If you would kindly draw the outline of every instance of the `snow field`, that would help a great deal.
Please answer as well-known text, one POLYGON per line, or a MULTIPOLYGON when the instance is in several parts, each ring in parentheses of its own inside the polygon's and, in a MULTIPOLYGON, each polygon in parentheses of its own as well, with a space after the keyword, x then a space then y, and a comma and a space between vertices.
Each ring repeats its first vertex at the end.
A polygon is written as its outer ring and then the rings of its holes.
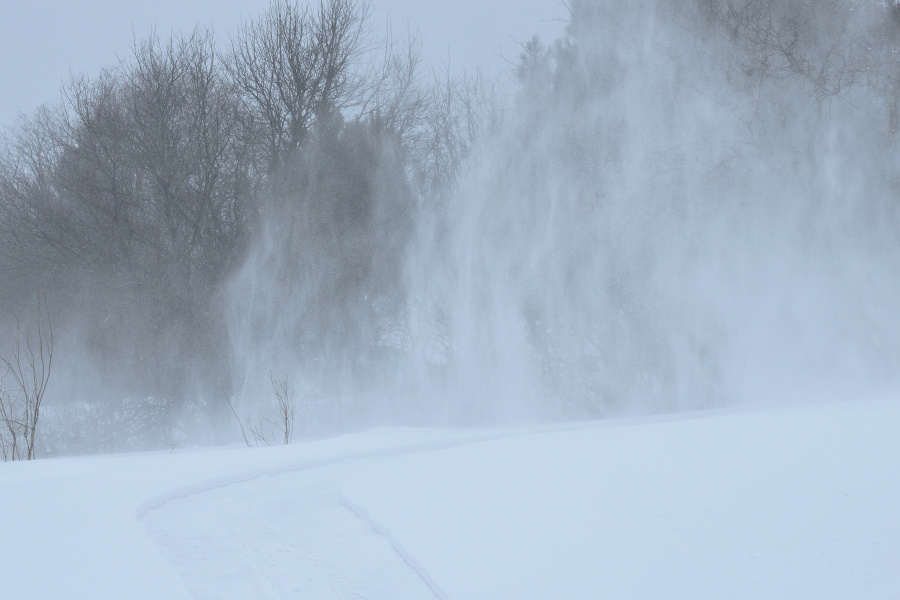
POLYGON ((892 399, 743 413, 717 413, 680 418, 598 422, 546 428, 468 431, 388 429, 286 447, 249 450, 239 447, 0 464, 0 582, 4 597, 23 599, 68 598, 241 598, 495 599, 556 598, 900 598, 900 482, 898 478, 900 403, 892 399))
POLYGON ((399 458, 347 479, 343 492, 392 533, 443 588, 448 598, 482 599, 613 598, 900 598, 900 440, 900 409, 896 402, 830 405, 524 436, 399 458))

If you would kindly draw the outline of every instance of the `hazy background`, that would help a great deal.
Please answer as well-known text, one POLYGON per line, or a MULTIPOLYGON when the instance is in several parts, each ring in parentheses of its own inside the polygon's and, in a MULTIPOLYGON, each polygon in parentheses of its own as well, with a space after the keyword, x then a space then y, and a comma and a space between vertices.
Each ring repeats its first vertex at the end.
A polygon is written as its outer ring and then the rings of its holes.
MULTIPOLYGON (((401 16, 419 25, 420 47, 403 26, 387 32, 381 7, 366 20, 356 0, 329 0, 311 13, 285 2, 216 26, 216 38, 186 28, 182 34, 126 37, 121 61, 68 80, 63 96, 7 130, 0 162, 0 296, 12 314, 33 315, 36 288, 46 294, 55 333, 56 362, 44 413, 44 452, 114 451, 195 442, 271 443, 380 425, 451 425, 591 418, 737 405, 756 406, 862 396, 895 384, 900 350, 900 243, 900 7, 875 0, 732 0, 572 2, 565 23, 545 21, 561 7, 536 7, 530 23, 522 6, 492 5, 488 16, 473 8, 457 20, 418 6, 401 16), (461 69, 441 67, 448 38, 466 47, 461 69), (486 41, 483 50, 464 39, 463 30, 486 41), (429 36, 429 19, 441 21, 441 33, 429 36), (336 28, 316 29, 334 16, 336 28)), ((16 322, 7 317, 0 334, 12 341, 16 322)))

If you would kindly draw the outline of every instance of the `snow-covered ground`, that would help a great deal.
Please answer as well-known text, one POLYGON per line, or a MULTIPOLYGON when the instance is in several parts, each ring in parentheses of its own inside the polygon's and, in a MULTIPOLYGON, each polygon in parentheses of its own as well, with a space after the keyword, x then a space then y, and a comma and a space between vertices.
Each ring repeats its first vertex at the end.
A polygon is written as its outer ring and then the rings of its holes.
POLYGON ((596 422, 543 428, 463 431, 388 429, 286 447, 259 449, 236 447, 0 464, 0 597, 17 599, 340 598, 420 599, 631 598, 900 598, 900 400, 890 399, 764 411, 696 414, 673 418, 596 422))

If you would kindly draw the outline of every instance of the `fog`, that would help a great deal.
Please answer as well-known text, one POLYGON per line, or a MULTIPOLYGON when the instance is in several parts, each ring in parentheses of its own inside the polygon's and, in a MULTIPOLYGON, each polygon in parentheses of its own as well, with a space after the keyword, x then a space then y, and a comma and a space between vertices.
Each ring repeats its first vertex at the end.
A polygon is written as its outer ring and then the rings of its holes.
POLYGON ((725 404, 806 401, 860 393, 889 381, 896 361, 895 210, 890 200, 896 185, 891 166, 894 144, 885 128, 885 104, 871 78, 851 71, 876 60, 859 56, 854 36, 871 35, 877 26, 849 5, 757 2, 704 5, 726 23, 702 23, 704 12, 643 3, 576 3, 567 39, 526 59, 525 82, 502 132, 479 147, 454 193, 450 241, 436 251, 447 281, 429 281, 434 265, 424 267, 424 284, 442 287, 453 334, 455 401, 501 418, 517 415, 601 415, 625 412, 691 409, 725 404), (757 27, 771 27, 762 40, 751 40, 757 27), (839 14, 850 22, 827 22, 839 14))
MULTIPOLYGON (((241 441, 258 445, 288 438, 286 405, 295 440, 381 425, 468 425, 592 418, 734 406, 766 406, 867 396, 893 384, 900 348, 897 229, 900 13, 892 2, 735 0, 573 2, 563 38, 526 42, 507 74, 427 70, 417 61, 417 40, 366 26, 366 3, 338 0, 317 5, 347 9, 344 62, 336 77, 319 80, 318 55, 298 36, 299 67, 265 70, 252 60, 265 27, 236 29, 227 36, 157 39, 136 47, 134 58, 92 80, 73 80, 61 108, 45 109, 8 132, 1 162, 0 299, 27 329, 36 290, 45 295, 54 327, 54 367, 39 433, 45 454, 241 441), (177 103, 158 93, 160 80, 179 92, 177 103)), ((311 27, 331 13, 296 8, 311 27)), ((246 22, 272 25, 289 10, 246 22)), ((15 338, 15 321, 8 321, 3 340, 15 338)))

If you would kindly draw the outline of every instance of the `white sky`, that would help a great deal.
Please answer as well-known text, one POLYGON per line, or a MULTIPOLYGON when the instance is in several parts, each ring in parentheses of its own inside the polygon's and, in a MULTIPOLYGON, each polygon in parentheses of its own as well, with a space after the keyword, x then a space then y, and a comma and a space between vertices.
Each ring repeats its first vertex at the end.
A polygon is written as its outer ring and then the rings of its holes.
MULTIPOLYGON (((56 100, 61 85, 71 72, 94 75, 103 66, 115 62, 117 56, 127 56, 133 35, 143 38, 154 23, 161 34, 174 30, 191 30, 196 23, 213 24, 221 39, 243 18, 258 15, 270 4, 268 0, 13 0, 4 4, 0 26, 0 126, 13 124, 18 112, 31 113, 39 104, 56 100)), ((499 68, 504 64, 499 54, 514 61, 520 52, 516 42, 523 42, 536 34, 547 42, 562 35, 567 11, 558 0, 375 0, 378 22, 384 22, 389 14, 397 32, 407 23, 420 32, 426 59, 438 65, 449 56, 452 67, 478 65, 492 69, 499 68)))

